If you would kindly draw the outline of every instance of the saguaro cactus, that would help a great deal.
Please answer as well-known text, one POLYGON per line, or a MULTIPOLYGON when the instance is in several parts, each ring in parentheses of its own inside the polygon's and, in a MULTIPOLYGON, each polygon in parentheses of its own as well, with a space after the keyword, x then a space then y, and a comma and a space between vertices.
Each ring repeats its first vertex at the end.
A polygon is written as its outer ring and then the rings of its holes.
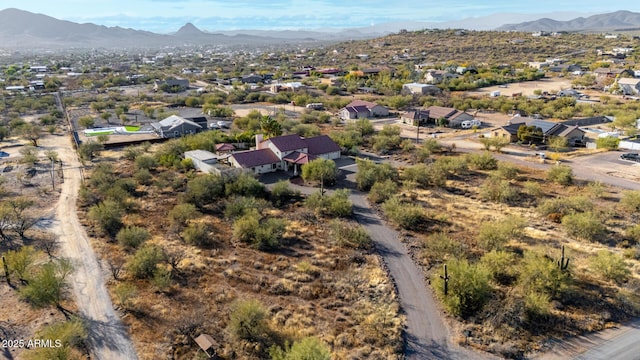
POLYGON ((447 266, 448 265, 444 264, 444 276, 441 275, 440 277, 444 280, 444 295, 446 296, 448 293, 448 282, 450 278, 448 277, 447 266))
POLYGON ((569 261, 569 257, 565 258, 565 247, 563 244, 561 252, 561 257, 558 261, 557 263, 560 270, 566 270, 568 267, 569 261))

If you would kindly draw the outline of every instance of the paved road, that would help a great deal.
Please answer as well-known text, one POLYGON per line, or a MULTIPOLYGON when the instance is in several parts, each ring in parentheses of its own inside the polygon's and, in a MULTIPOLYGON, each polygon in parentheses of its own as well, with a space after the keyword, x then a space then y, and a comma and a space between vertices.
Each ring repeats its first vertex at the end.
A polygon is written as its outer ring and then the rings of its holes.
MULTIPOLYGON (((353 204, 354 217, 367 231, 371 237, 376 249, 381 256, 396 286, 401 309, 406 317, 404 336, 405 346, 405 359, 410 360, 441 359, 495 359, 491 354, 476 353, 453 344, 449 343, 449 331, 443 320, 444 315, 437 306, 432 292, 426 285, 423 271, 416 266, 403 243, 399 239, 400 235, 386 224, 370 206, 366 198, 366 194, 352 189, 350 199, 353 204)), ((339 163, 343 172, 349 174, 346 179, 340 185, 349 188, 353 188, 353 179, 358 167, 349 160, 341 159, 339 163)), ((290 184, 291 188, 308 195, 319 190, 317 189, 290 184)), ((275 182, 279 174, 270 174, 261 180, 267 184, 275 182)))

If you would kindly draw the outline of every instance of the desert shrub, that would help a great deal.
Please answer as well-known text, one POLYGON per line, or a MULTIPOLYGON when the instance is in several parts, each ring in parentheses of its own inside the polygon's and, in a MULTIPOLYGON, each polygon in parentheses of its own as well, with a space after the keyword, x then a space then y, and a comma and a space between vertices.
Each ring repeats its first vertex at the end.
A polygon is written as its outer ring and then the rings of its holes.
POLYGON ((485 150, 490 151, 492 146, 494 148, 496 152, 500 152, 502 148, 508 145, 509 143, 509 139, 500 137, 485 137, 480 139, 480 141, 483 145, 485 149, 485 150))
POLYGON ((586 188, 590 195, 591 195, 596 198, 601 198, 603 197, 605 192, 606 192, 606 187, 602 182, 598 181, 592 181, 588 183, 586 188))
POLYGON ((72 349, 81 349, 88 336, 86 328, 80 318, 73 317, 65 322, 51 324, 46 326, 37 332, 37 339, 55 339, 60 341, 60 346, 48 346, 31 348, 25 359, 31 360, 44 359, 70 359, 74 357, 72 349))
POLYGON ((205 206, 216 201, 216 200, 224 195, 225 191, 225 187, 224 180, 220 176, 209 174, 204 174, 195 177, 188 182, 184 196, 185 201, 193 204, 197 207, 202 209, 205 206))
POLYGON ((606 280, 615 282, 619 284, 625 282, 629 277, 631 272, 630 271, 627 264, 622 257, 612 252, 605 250, 600 250, 596 255, 589 258, 589 268, 597 275, 606 280))
POLYGON ((443 186, 446 181, 446 172, 441 168, 442 163, 435 163, 430 165, 420 164, 403 169, 401 179, 408 182, 416 184, 422 188, 426 188, 432 186, 443 186))
POLYGON ((558 214, 562 217, 566 215, 578 212, 583 212, 591 210, 594 206, 593 202, 586 197, 582 196, 573 196, 565 198, 556 198, 545 200, 537 207, 537 211, 543 216, 548 216, 552 214, 558 214))
POLYGON ((400 147, 403 152, 407 152, 408 153, 416 149, 414 148, 416 147, 414 143, 411 139, 405 139, 401 141, 400 147))
POLYGON ((494 173, 498 178, 508 180, 513 180, 517 178, 519 171, 519 169, 515 166, 511 164, 504 162, 499 162, 497 168, 497 169, 494 173))
POLYGON ((265 189, 263 184, 252 175, 250 174, 243 173, 225 184, 225 195, 230 196, 235 195, 242 196, 263 197, 265 194, 265 189))
POLYGON ((489 177, 483 183, 480 187, 480 195, 483 199, 503 203, 511 203, 517 200, 519 196, 517 189, 507 180, 502 180, 497 178, 489 177))
POLYGON ((243 300, 235 303, 232 308, 230 313, 230 317, 227 328, 232 337, 236 340, 246 340, 252 342, 262 342, 268 334, 268 315, 267 311, 261 303, 257 300, 243 300))
POLYGON ((111 236, 115 236, 122 226, 122 217, 124 213, 120 204, 112 200, 104 200, 104 201, 91 207, 88 213, 88 217, 92 220, 97 223, 102 230, 111 236))
POLYGON ((494 170, 498 168, 498 162, 492 154, 488 152, 483 152, 482 154, 474 153, 469 153, 465 155, 465 159, 471 168, 478 170, 494 170))
POLYGON ((335 241, 337 245, 344 247, 360 249, 368 249, 371 245, 371 240, 369 235, 363 227, 354 223, 336 219, 331 221, 329 224, 330 234, 331 238, 335 241))
POLYGON ((390 165, 385 163, 383 164, 375 164, 372 160, 358 158, 356 161, 358 167, 358 171, 356 175, 356 183, 359 190, 368 191, 375 182, 382 181, 389 179, 395 180, 397 177, 397 170, 390 165))
POLYGON ((538 198, 544 195, 544 192, 541 185, 539 183, 532 181, 528 180, 523 184, 523 188, 524 192, 525 193, 535 198, 538 198))
POLYGON ((382 203, 382 209, 385 215, 395 224, 406 229, 416 229, 425 219, 425 215, 424 210, 421 206, 403 202, 397 195, 382 203))
POLYGON ((385 153, 389 151, 394 150, 398 148, 401 142, 401 136, 400 138, 401 128, 393 125, 384 125, 382 130, 377 134, 373 138, 373 142, 372 147, 375 151, 385 153))
POLYGON ((139 147, 135 146, 128 146, 124 151, 124 158, 128 160, 134 161, 137 157, 143 153, 143 149, 139 147))
POLYGON ((429 154, 442 152, 442 145, 436 140, 432 138, 430 138, 423 141, 422 148, 431 153, 429 154))
POLYGON ((573 183, 573 172, 570 166, 562 165, 557 165, 550 168, 547 173, 547 180, 554 182, 561 185, 567 186, 573 183))
POLYGON ((590 241, 594 241, 605 233, 606 228, 598 216, 591 212, 580 213, 568 214, 562 218, 562 224, 569 235, 575 238, 590 241))
POLYGON ((51 261, 40 266, 38 271, 34 275, 30 277, 27 285, 19 289, 19 293, 21 297, 35 307, 40 308, 52 305, 59 305, 63 298, 67 286, 66 279, 73 270, 71 262, 65 259, 61 259, 56 261, 51 261))
POLYGON ((296 124, 291 130, 291 132, 299 135, 306 138, 307 137, 311 137, 320 135, 320 129, 317 125, 311 124, 296 124))
POLYGON ((527 315, 528 319, 535 321, 544 319, 548 316, 550 312, 549 307, 551 299, 549 295, 545 293, 533 292, 529 292, 524 296, 524 300, 525 312, 527 315))
POLYGON ((201 215, 201 214, 192 203, 182 203, 176 205, 169 211, 168 215, 171 226, 175 229, 180 229, 186 226, 189 222, 191 220, 195 219, 201 215))
POLYGON ((620 200, 621 206, 626 210, 632 212, 636 212, 640 210, 640 191, 624 191, 620 200))
POLYGON ((133 178, 141 185, 151 185, 152 181, 152 176, 149 170, 145 169, 140 169, 134 173, 133 178))
POLYGON ((224 213, 226 217, 230 219, 234 219, 242 216, 252 209, 255 209, 258 213, 262 213, 262 212, 269 207, 269 203, 263 199, 258 199, 254 197, 249 197, 240 196, 231 198, 227 201, 224 213))
POLYGON ((438 276, 433 278, 432 282, 437 293, 447 310, 452 314, 463 318, 467 318, 482 309, 491 292, 491 288, 489 284, 489 274, 487 270, 476 264, 470 264, 467 260, 454 259, 447 262, 449 282, 448 283, 448 294, 444 296, 444 280, 438 276))
POLYGON ((270 347, 269 354, 272 360, 331 360, 331 352, 329 346, 316 337, 306 337, 299 341, 295 341, 290 347, 285 346, 285 350, 279 347, 270 347))
POLYGON ((157 267, 155 270, 151 281, 156 288, 160 291, 164 291, 171 286, 172 282, 172 275, 171 270, 165 267, 157 267))
POLYGON ((392 180, 388 179, 381 182, 375 182, 371 188, 369 192, 368 197, 369 201, 376 203, 381 203, 385 201, 397 193, 399 188, 397 184, 392 180))
POLYGON ((635 242, 640 244, 640 224, 636 224, 626 229, 625 234, 635 242))
POLYGON ((449 257, 456 258, 461 258, 465 251, 464 246, 460 240, 451 238, 448 234, 442 232, 434 233, 426 237, 423 243, 424 254, 438 260, 445 260, 449 257))
POLYGON ((210 229, 208 225, 204 223, 200 222, 192 222, 187 225, 185 229, 181 232, 181 236, 184 241, 188 244, 201 247, 210 245, 214 241, 210 236, 210 229))
POLYGON ((233 235, 235 239, 252 245, 262 250, 279 247, 282 237, 285 231, 286 225, 282 219, 270 218, 265 220, 260 218, 260 216, 255 210, 249 212, 243 216, 234 221, 233 228, 233 235))
POLYGON ((617 150, 619 145, 620 139, 616 137, 608 136, 606 137, 600 137, 596 139, 596 148, 601 149, 605 149, 611 151, 617 150))
POLYGON ((308 196, 305 200, 305 206, 319 214, 332 217, 345 217, 351 215, 352 211, 352 204, 349 198, 349 189, 340 189, 335 191, 332 195, 324 195, 319 191, 308 196))
POLYGON ((142 169, 151 170, 155 169, 158 165, 158 163, 156 159, 150 155, 140 154, 135 159, 135 165, 137 169, 142 169))
POLYGON ((129 248, 136 248, 143 243, 148 240, 151 236, 147 229, 141 227, 135 226, 131 226, 129 227, 123 228, 116 234, 116 239, 120 245, 129 248))
POLYGON ((568 271, 562 271, 553 260, 537 252, 527 251, 524 256, 518 267, 520 272, 518 276, 518 286, 522 289, 523 293, 529 293, 534 292, 547 294, 555 298, 559 293, 567 287, 570 279, 568 271))
POLYGON ((451 175, 465 175, 468 173, 469 167, 466 157, 456 156, 446 156, 438 158, 430 167, 430 170, 434 172, 444 172, 446 176, 451 175))
POLYGON ((132 301, 138 294, 138 290, 136 286, 132 283, 128 282, 122 282, 117 285, 114 290, 114 294, 119 306, 126 309, 130 308, 132 305, 132 301))
POLYGON ((483 255, 480 260, 480 264, 486 269, 493 280, 501 284, 507 284, 511 282, 515 274, 514 268, 515 260, 515 255, 512 253, 504 251, 496 251, 494 250, 483 255))
POLYGON ((282 206, 290 199, 298 195, 298 193, 289 188, 289 182, 285 180, 278 181, 272 188, 270 195, 271 201, 273 202, 274 206, 278 207, 282 206))
POLYGON ((151 244, 145 244, 137 250, 135 254, 131 257, 127 263, 127 269, 131 274, 137 278, 150 278, 154 273, 158 264, 165 260, 165 254, 159 246, 151 244))
POLYGON ((517 216, 509 216, 503 220, 494 222, 484 222, 480 227, 478 238, 479 245, 486 251, 497 250, 501 250, 510 239, 516 239, 523 236, 524 229, 526 226, 526 221, 524 218, 517 216))

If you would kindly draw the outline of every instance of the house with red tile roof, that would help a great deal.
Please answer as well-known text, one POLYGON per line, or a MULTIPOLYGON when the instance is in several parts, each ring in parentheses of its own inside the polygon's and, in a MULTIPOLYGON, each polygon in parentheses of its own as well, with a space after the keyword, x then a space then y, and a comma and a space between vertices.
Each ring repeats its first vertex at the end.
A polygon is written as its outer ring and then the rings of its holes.
POLYGON ((258 174, 273 172, 280 170, 286 171, 293 170, 295 176, 300 167, 310 161, 316 158, 321 158, 334 160, 339 158, 341 149, 332 139, 325 135, 308 138, 303 138, 296 134, 292 134, 275 137, 264 140, 263 135, 259 133, 256 137, 256 149, 254 150, 233 153, 229 158, 229 162, 234 166, 238 168, 249 169, 258 174))

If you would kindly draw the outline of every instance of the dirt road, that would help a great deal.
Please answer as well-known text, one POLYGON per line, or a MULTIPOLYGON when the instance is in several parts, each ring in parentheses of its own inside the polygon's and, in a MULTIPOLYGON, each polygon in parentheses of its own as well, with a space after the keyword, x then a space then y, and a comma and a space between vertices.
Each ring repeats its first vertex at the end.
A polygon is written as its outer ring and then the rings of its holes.
POLYGON ((113 308, 110 297, 105 287, 103 273, 101 268, 84 229, 79 222, 76 211, 76 201, 81 182, 80 164, 74 151, 69 137, 55 137, 49 136, 41 140, 41 148, 47 150, 53 150, 57 152, 64 165, 64 182, 61 188, 61 195, 56 207, 56 219, 53 224, 52 231, 58 234, 62 255, 72 261, 75 270, 70 281, 78 308, 88 330, 90 350, 93 358, 100 359, 129 360, 138 359, 135 350, 126 330, 113 308))

